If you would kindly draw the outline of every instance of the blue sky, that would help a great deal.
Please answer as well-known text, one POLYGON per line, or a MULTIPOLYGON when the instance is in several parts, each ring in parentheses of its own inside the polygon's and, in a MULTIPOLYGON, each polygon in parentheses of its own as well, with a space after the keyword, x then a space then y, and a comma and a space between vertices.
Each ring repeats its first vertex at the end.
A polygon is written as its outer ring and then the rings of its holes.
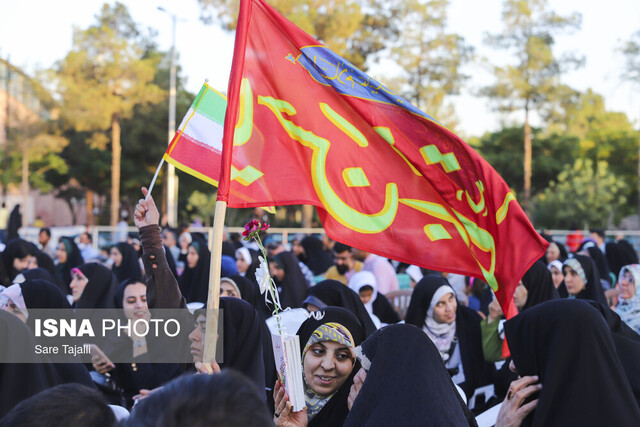
MULTIPOLYGON (((636 31, 640 31, 640 0, 609 0, 605 2, 590 0, 564 0, 551 2, 553 10, 561 14, 566 14, 576 11, 582 13, 582 30, 557 38, 557 52, 575 50, 587 56, 584 68, 565 76, 563 80, 575 88, 583 90, 590 88, 603 95, 608 109, 626 112, 638 127, 640 120, 640 89, 621 82, 619 77, 624 67, 624 59, 616 50, 622 40, 626 40, 636 31)), ((98 0, 62 0, 55 2, 40 0, 0 1, 0 57, 7 59, 29 73, 36 68, 45 68, 64 57, 71 47, 73 25, 83 29, 91 24, 104 1, 98 0)), ((134 19, 145 27, 153 27, 158 33, 158 41, 161 48, 168 49, 171 43, 171 20, 167 14, 156 9, 161 6, 183 18, 178 24, 176 43, 184 73, 188 76, 187 88, 196 94, 205 78, 217 89, 226 90, 233 47, 233 34, 227 33, 212 25, 205 25, 199 21, 199 7, 196 0, 169 1, 165 0, 124 0, 134 19)), ((500 32, 502 3, 498 0, 452 0, 449 12, 449 30, 463 35, 468 42, 476 47, 477 53, 496 63, 509 58, 482 45, 484 32, 500 32)), ((501 117, 492 111, 486 99, 471 96, 472 91, 491 82, 491 75, 481 65, 469 65, 466 70, 472 77, 465 92, 454 99, 459 122, 458 130, 464 136, 478 135, 499 128, 501 117)), ((372 68, 372 73, 384 81, 383 71, 372 68)))

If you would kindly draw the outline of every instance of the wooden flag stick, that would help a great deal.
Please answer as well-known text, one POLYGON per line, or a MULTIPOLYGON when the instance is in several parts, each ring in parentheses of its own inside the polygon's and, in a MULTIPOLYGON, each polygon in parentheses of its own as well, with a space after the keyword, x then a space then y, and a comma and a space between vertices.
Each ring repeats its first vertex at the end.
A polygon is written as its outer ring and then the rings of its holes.
POLYGON ((211 255, 209 286, 208 290, 206 328, 203 362, 210 363, 215 360, 217 340, 218 338, 218 315, 220 292, 221 259, 222 253, 222 241, 227 202, 221 201, 216 201, 214 215, 213 238, 210 244, 211 255))

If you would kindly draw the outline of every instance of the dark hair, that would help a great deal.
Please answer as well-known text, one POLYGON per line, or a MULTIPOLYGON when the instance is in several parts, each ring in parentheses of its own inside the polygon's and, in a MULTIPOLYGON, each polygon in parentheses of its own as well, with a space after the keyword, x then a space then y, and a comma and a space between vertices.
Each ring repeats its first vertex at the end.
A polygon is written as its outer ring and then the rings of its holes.
MULTIPOLYGON (((484 281, 480 279, 476 278, 474 278, 472 287, 471 288, 471 293, 477 297, 478 299, 482 299, 482 297, 488 287, 488 284, 484 281)), ((466 280, 467 281, 467 285, 470 285, 471 280, 470 279, 472 278, 467 277, 466 280)))
POLYGON ((605 233, 603 229, 601 228, 592 228, 594 229, 590 229, 590 233, 594 233, 598 235, 599 236, 604 239, 605 237, 605 233))
POLYGON ((77 383, 69 383, 50 388, 21 402, 10 411, 0 422, 3 427, 29 427, 37 425, 44 427, 70 426, 77 427, 108 427, 115 426, 117 421, 111 409, 104 400, 102 395, 96 390, 77 383))
POLYGON ((358 292, 367 291, 373 291, 373 287, 370 285, 365 285, 361 287, 358 292))
POLYGON ((49 237, 51 237, 51 232, 49 228, 47 227, 45 227, 40 229, 39 234, 43 233, 44 232, 49 237))
POLYGON ((85 232, 81 234, 88 236, 87 237, 90 242, 93 242, 93 239, 91 233, 87 232, 85 232))
POLYGON ((176 239, 177 241, 177 233, 175 229, 170 227, 165 227, 162 231, 162 233, 161 234, 166 237, 167 234, 169 233, 173 234, 175 240, 176 239))
POLYGON ((333 248, 333 252, 336 253, 342 253, 346 251, 352 252, 351 251, 351 247, 342 243, 338 242, 336 242, 333 248))
POLYGON ((274 250, 282 246, 282 242, 280 241, 273 241, 273 240, 266 244, 266 249, 270 250, 274 250))
POLYGON ((122 423, 123 427, 177 427, 181 426, 202 427, 208 426, 229 427, 260 427, 273 425, 270 414, 264 401, 259 395, 254 384, 239 372, 226 368, 222 373, 213 375, 185 375, 168 383, 161 389, 140 402, 127 420, 122 423))

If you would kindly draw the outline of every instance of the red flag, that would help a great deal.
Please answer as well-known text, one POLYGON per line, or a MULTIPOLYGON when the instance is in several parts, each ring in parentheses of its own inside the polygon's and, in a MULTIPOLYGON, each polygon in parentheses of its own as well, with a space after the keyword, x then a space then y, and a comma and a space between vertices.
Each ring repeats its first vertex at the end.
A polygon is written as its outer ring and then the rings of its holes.
POLYGON ((515 314, 510 303, 515 287, 524 273, 544 252, 547 245, 534 229, 506 184, 493 168, 467 144, 432 118, 322 45, 290 22, 263 0, 242 0, 231 77, 223 143, 223 161, 218 198, 237 208, 271 205, 315 204, 328 236, 336 240, 393 259, 433 269, 478 277, 491 284, 508 318, 515 314))

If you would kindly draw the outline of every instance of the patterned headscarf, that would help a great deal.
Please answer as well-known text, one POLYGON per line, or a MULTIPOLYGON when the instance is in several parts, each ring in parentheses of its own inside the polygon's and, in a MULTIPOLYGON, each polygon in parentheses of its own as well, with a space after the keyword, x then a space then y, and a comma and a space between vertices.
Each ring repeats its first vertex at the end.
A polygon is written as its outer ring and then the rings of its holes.
MULTIPOLYGON (((353 337, 349 330, 341 324, 333 322, 329 322, 321 325, 312 333, 304 348, 302 355, 303 362, 309 348, 316 343, 329 341, 338 343, 346 346, 353 350, 355 346, 353 337)), ((330 400, 333 395, 323 396, 316 394, 307 384, 305 378, 305 399, 306 403, 308 420, 312 420, 315 415, 319 413, 325 404, 330 400)))
POLYGON ((623 321, 636 332, 640 333, 640 264, 631 264, 621 268, 618 282, 620 283, 627 271, 632 274, 635 287, 635 294, 629 299, 625 299, 619 296, 619 302, 615 310, 620 316, 623 321))
POLYGON ((563 264, 563 266, 566 266, 572 269, 581 277, 585 284, 589 283, 588 282, 586 275, 582 266, 578 260, 574 258, 568 258, 563 264))

